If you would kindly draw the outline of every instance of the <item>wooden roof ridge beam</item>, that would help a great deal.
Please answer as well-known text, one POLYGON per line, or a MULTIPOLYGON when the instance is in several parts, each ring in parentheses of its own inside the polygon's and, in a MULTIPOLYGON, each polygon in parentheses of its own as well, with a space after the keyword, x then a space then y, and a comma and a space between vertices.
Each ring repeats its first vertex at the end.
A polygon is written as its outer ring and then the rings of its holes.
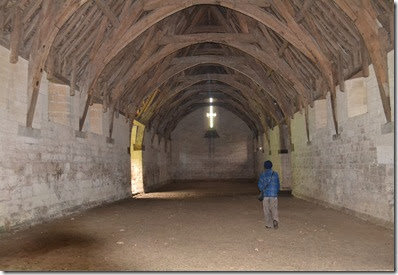
POLYGON ((376 19, 372 17, 372 11, 367 11, 373 6, 369 5, 366 5, 367 9, 356 6, 354 2, 347 3, 345 0, 335 0, 336 4, 351 18, 361 34, 371 59, 377 79, 380 95, 386 119, 387 122, 391 122, 392 117, 390 104, 388 70, 386 46, 386 36, 381 33, 383 29, 379 29, 376 19))
POLYGON ((180 2, 181 4, 182 5, 187 6, 191 6, 193 1, 195 6, 196 5, 207 4, 212 5, 219 5, 228 4, 233 5, 234 3, 239 4, 248 4, 260 7, 261 8, 265 8, 270 7, 271 4, 270 4, 269 0, 198 0, 194 1, 190 0, 145 0, 145 5, 144 3, 143 9, 146 11, 152 10, 169 5, 174 5, 180 2))
POLYGON ((40 17, 39 24, 40 28, 35 34, 34 40, 29 58, 28 75, 28 110, 27 114, 26 127, 32 127, 33 119, 35 110, 42 77, 47 58, 55 38, 59 31, 65 23, 80 7, 89 0, 74 0, 65 2, 55 15, 52 9, 52 5, 55 5, 55 1, 49 0, 43 0, 42 7, 39 15, 40 17))
POLYGON ((109 7, 107 3, 106 3, 102 0, 94 0, 96 4, 100 9, 103 13, 110 21, 115 28, 119 27, 120 23, 119 19, 116 16, 109 7))
POLYGON ((305 15, 308 11, 314 2, 316 0, 305 0, 303 5, 299 12, 296 14, 295 18, 294 18, 297 23, 299 23, 304 19, 305 15))
POLYGON ((196 34, 188 34, 172 35, 168 35, 164 37, 159 41, 159 45, 164 45, 174 43, 181 43, 195 41, 195 39, 199 41, 203 40, 203 36, 208 36, 208 42, 216 42, 220 40, 229 41, 238 41, 246 43, 252 43, 257 42, 255 38, 252 34, 248 33, 198 33, 196 34))

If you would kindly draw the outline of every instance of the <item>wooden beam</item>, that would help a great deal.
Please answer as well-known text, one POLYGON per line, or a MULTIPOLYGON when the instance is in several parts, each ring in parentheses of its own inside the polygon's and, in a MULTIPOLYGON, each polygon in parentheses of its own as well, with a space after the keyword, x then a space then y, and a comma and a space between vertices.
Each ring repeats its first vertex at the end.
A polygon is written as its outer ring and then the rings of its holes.
POLYGON ((76 58, 73 58, 72 63, 72 68, 70 84, 70 96, 74 96, 75 94, 76 77, 77 64, 76 63, 76 58))
POLYGON ((337 109, 337 102, 336 95, 336 91, 335 89, 331 91, 330 90, 331 99, 332 115, 335 129, 336 135, 339 135, 338 126, 337 109))
POLYGON ((310 142, 309 124, 309 115, 308 106, 309 105, 305 106, 305 123, 306 129, 307 141, 310 142))
MULTIPOLYGON (((265 12, 260 7, 255 5, 241 4, 231 0, 208 0, 204 1, 182 0, 169 5, 166 3, 162 3, 160 7, 150 13, 145 17, 139 20, 132 26, 126 22, 121 23, 121 27, 117 31, 117 37, 123 37, 115 43, 115 39, 110 39, 102 44, 96 59, 92 62, 92 66, 97 67, 95 74, 89 77, 90 86, 89 90, 91 90, 95 85, 107 64, 121 51, 141 34, 152 26, 168 16, 188 7, 199 4, 217 4, 237 11, 249 16, 274 30, 282 35, 290 43, 295 46, 311 60, 315 60, 313 55, 307 48, 307 47, 288 26, 273 16, 265 12)), ((149 5, 153 4, 153 1, 145 1, 144 5, 149 5)), ((139 14, 139 8, 137 8, 138 12, 139 14)), ((138 3, 143 3, 139 1, 138 3)))
POLYGON ((0 10, 0 40, 3 37, 4 31, 5 18, 5 14, 3 10, 1 8, 0 10))
POLYGON ((362 71, 363 75, 363 77, 368 77, 369 75, 369 56, 368 51, 366 47, 365 43, 362 38, 360 45, 361 49, 362 71))
POLYGON ((279 0, 269 0, 272 4, 283 17, 287 22, 288 27, 294 32, 296 33, 297 37, 308 49, 315 60, 326 81, 329 90, 334 90, 335 86, 332 67, 330 60, 326 56, 312 38, 306 29, 297 23, 291 15, 294 11, 290 4, 286 1, 283 2, 279 0))
POLYGON ((115 113, 115 107, 113 104, 112 111, 110 113, 110 119, 109 132, 109 136, 110 140, 112 138, 113 128, 115 113))
POLYGON ((23 31, 22 26, 22 10, 18 7, 17 6, 14 10, 12 26, 11 38, 10 39, 10 63, 14 63, 13 64, 17 63, 19 54, 19 48, 21 40, 21 31, 23 31))
POLYGON ((42 0, 33 0, 35 1, 31 1, 29 5, 24 11, 23 18, 22 20, 23 24, 27 23, 28 21, 35 12, 40 6, 42 2, 42 0))
POLYGON ((189 43, 202 41, 205 36, 207 42, 230 41, 237 41, 245 43, 253 43, 257 41, 252 34, 241 33, 237 34, 233 33, 232 34, 228 33, 201 33, 199 34, 195 34, 173 35, 169 35, 164 37, 159 41, 159 45, 163 45, 175 43, 184 43, 189 42, 189 43))
POLYGON ((102 0, 95 0, 96 5, 97 5, 106 16, 111 22, 112 24, 115 28, 119 27, 120 23, 119 20, 112 11, 107 4, 102 0))
MULTIPOLYGON (((356 6, 354 2, 347 3, 345 0, 336 0, 336 4, 351 18, 361 34, 369 54, 372 61, 379 87, 379 91, 386 119, 387 122, 391 122, 392 117, 391 116, 390 95, 388 73, 387 54, 386 50, 387 38, 383 33, 384 29, 380 29, 376 21, 378 19, 371 16, 375 13, 370 3, 361 6, 356 6), (363 8, 365 5, 367 9, 363 8)), ((366 2, 370 0, 362 0, 366 2)))
POLYGON ((74 0, 65 2, 55 15, 51 6, 55 4, 55 1, 49 0, 43 0, 40 16, 39 24, 40 28, 36 32, 29 59, 28 74, 28 89, 29 105, 27 114, 26 127, 32 127, 33 119, 37 101, 42 76, 47 59, 51 48, 56 36, 63 25, 81 6, 87 2, 87 0, 74 0))
POLYGON ((88 111, 90 104, 92 101, 92 97, 91 95, 87 95, 89 96, 87 97, 84 109, 82 116, 79 121, 79 131, 82 131, 84 124, 88 111))
POLYGON ((299 23, 304 19, 305 15, 314 2, 314 0, 305 0, 305 1, 302 7, 298 13, 296 14, 295 19, 296 22, 299 23))
POLYGON ((345 92, 345 85, 344 74, 343 61, 342 54, 343 54, 340 50, 339 53, 337 67, 337 71, 339 83, 339 87, 341 92, 345 92))
POLYGON ((284 52, 288 46, 289 44, 289 42, 285 40, 284 40, 283 44, 279 50, 278 49, 278 53, 279 57, 282 57, 284 53, 284 52))

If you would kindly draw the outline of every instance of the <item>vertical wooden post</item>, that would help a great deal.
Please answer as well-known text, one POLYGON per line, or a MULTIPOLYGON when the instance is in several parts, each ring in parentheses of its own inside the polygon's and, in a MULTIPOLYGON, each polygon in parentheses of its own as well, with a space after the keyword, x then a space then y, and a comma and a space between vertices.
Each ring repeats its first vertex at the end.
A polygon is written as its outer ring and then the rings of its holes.
POLYGON ((88 111, 92 96, 90 95, 88 95, 85 105, 85 106, 82 116, 79 121, 79 131, 82 131, 84 124, 88 111))
POLYGON ((22 24, 22 13, 21 8, 17 7, 14 9, 12 29, 10 41, 10 63, 14 63, 13 64, 17 63, 19 54, 19 47, 21 38, 22 24))
POLYGON ((72 63, 72 68, 70 84, 70 96, 74 96, 75 95, 76 79, 76 66, 77 68, 76 62, 76 58, 73 58, 72 63))
POLYGON ((306 128, 307 142, 310 142, 309 126, 309 117, 308 106, 309 105, 305 106, 305 122, 306 128))
POLYGON ((114 119, 115 113, 115 108, 113 105, 112 111, 110 113, 110 119, 109 132, 109 136, 110 140, 112 138, 113 128, 114 119))

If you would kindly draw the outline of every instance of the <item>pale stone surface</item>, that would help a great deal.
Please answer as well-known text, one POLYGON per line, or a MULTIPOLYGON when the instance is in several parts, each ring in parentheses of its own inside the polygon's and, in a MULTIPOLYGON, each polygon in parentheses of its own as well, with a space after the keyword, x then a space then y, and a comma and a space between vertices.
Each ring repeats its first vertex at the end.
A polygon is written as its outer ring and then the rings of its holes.
POLYGON ((325 127, 327 124, 327 103, 325 99, 319 99, 321 100, 317 100, 314 102, 315 116, 316 127, 317 129, 325 127))
POLYGON ((353 79, 345 81, 346 85, 347 101, 349 107, 348 110, 348 117, 352 117, 363 114, 367 112, 367 92, 364 80, 364 78, 356 78, 358 79, 353 79))
POLYGON ((143 180, 145 184, 144 189, 145 191, 149 191, 162 185, 164 185, 172 182, 172 173, 171 144, 170 140, 166 140, 163 138, 159 140, 159 138, 156 134, 152 143, 151 139, 153 132, 149 131, 145 131, 144 138, 144 142, 145 150, 141 153, 143 153, 143 180))
POLYGON ((28 225, 62 215, 66 213, 87 207, 127 197, 130 193, 129 157, 127 152, 129 132, 129 128, 122 116, 114 122, 114 144, 106 143, 106 136, 86 132, 86 138, 77 138, 75 132, 78 127, 78 120, 82 111, 78 108, 80 104, 78 95, 72 99, 68 96, 69 90, 66 86, 49 83, 44 75, 42 82, 33 123, 33 129, 26 129, 25 126, 28 100, 27 95, 27 61, 20 58, 17 64, 9 64, 8 59, 9 51, 0 46, 0 122, 0 141, 3 146, 0 147, 0 230, 15 227, 28 225))
POLYGON ((196 179, 235 179, 254 178, 254 155, 253 134, 244 122, 235 115, 222 108, 214 107, 214 110, 217 114, 214 124, 216 130, 220 137, 214 139, 214 153, 212 156, 209 151, 209 139, 203 137, 208 128, 208 119, 206 115, 208 108, 202 108, 193 112, 180 121, 176 128, 172 133, 171 139, 173 175, 173 179, 179 180, 196 179))
MULTIPOLYGON (((319 129, 316 125, 316 112, 310 109, 309 116, 310 127, 311 145, 307 145, 304 116, 297 113, 292 121, 292 136, 295 150, 292 154, 292 162, 294 183, 293 193, 297 196, 320 202, 326 205, 347 211, 366 219, 372 220, 381 224, 391 224, 394 220, 394 163, 393 159, 394 145, 394 132, 381 133, 382 126, 386 122, 381 102, 376 79, 372 65, 370 68, 370 74, 364 81, 367 92, 367 112, 350 118, 348 112, 351 106, 347 100, 346 93, 337 92, 337 103, 340 137, 334 141, 332 137, 335 133, 333 123, 329 95, 327 96, 328 120, 328 127, 319 129)), ((389 53, 389 65, 394 55, 389 53)), ((392 106, 395 101, 391 101, 392 106)))

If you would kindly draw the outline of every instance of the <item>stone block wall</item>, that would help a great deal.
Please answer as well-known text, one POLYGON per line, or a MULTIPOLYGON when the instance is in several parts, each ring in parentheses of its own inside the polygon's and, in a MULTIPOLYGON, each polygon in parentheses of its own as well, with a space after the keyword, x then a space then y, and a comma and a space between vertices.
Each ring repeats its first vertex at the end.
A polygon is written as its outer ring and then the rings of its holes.
POLYGON ((255 178, 254 171, 254 151, 253 134, 246 124, 234 114, 220 107, 214 107, 214 111, 218 114, 215 118, 214 127, 219 134, 219 138, 214 138, 214 145, 209 145, 209 139, 204 137, 205 133, 208 129, 209 122, 206 114, 210 110, 207 108, 201 108, 193 112, 181 120, 171 135, 172 169, 173 180, 238 179, 251 179, 255 178))
MULTIPOLYGON (((319 127, 319 121, 316 117, 318 104, 313 108, 309 108, 309 124, 311 145, 307 145, 307 140, 304 115, 296 113, 292 122, 292 137, 294 148, 292 155, 292 171, 294 180, 293 195, 348 212, 362 218, 387 226, 392 226, 394 219, 394 130, 393 123, 386 124, 386 119, 384 114, 374 71, 370 65, 370 75, 366 78, 350 80, 346 81, 346 92, 342 94, 337 86, 337 101, 339 128, 340 136, 336 138, 333 123, 329 94, 326 99, 327 120, 323 127, 319 127), (360 93, 359 89, 364 89, 360 93), (352 95, 353 91, 357 95, 352 95)), ((392 112, 394 109, 394 52, 390 52, 388 56, 390 93, 392 112)))
MULTIPOLYGON (((27 94, 27 79, 28 65, 26 60, 19 58, 18 64, 9 64, 9 50, 0 46, 0 203, 0 230, 22 227, 46 220, 88 207, 115 200, 125 198, 131 195, 130 189, 129 158, 127 150, 129 143, 129 128, 122 116, 114 121, 113 142, 107 142, 106 134, 97 134, 99 128, 93 129, 88 121, 82 133, 78 132, 78 121, 82 111, 80 102, 86 99, 78 93, 73 97, 69 97, 69 87, 48 82, 44 74, 33 123, 33 129, 25 128, 28 99, 27 94)), ((109 119, 103 118, 103 125, 108 129, 109 119)))
POLYGON ((152 131, 146 130, 144 134, 144 141, 143 162, 143 170, 144 190, 145 192, 150 191, 158 187, 172 182, 172 178, 171 169, 172 165, 171 160, 171 144, 170 140, 166 140, 163 138, 159 139, 158 135, 153 135, 152 131))

